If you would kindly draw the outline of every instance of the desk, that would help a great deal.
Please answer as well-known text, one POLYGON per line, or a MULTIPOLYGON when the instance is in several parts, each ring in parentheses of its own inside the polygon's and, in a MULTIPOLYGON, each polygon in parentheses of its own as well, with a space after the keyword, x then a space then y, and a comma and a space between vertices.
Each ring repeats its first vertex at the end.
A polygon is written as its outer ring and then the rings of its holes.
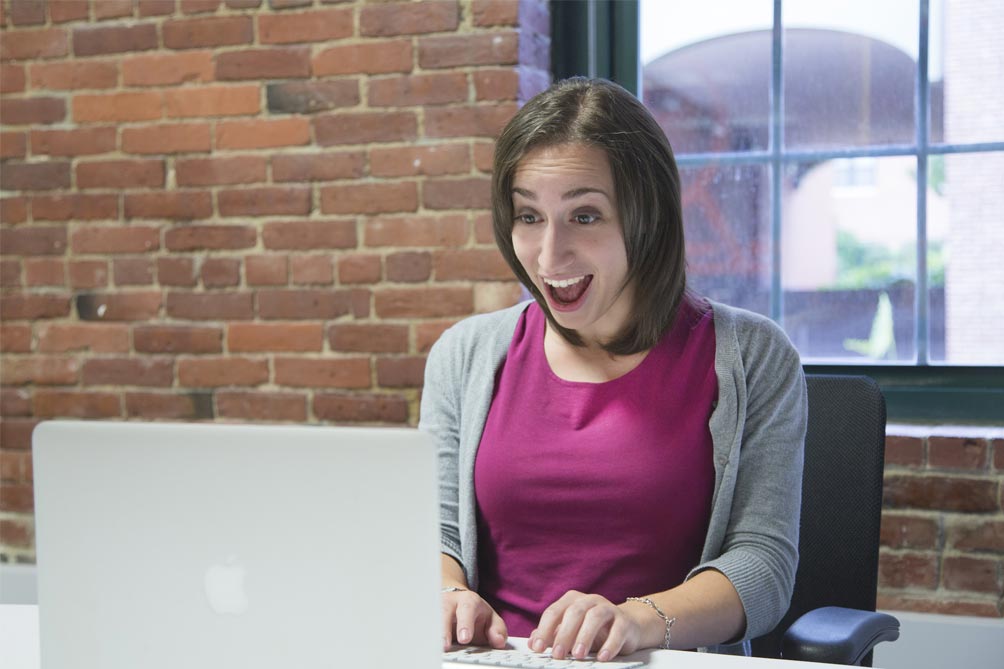
MULTIPOLYGON (((38 611, 35 605, 0 605, 0 664, 6 669, 39 669, 38 631, 38 611)), ((749 658, 677 651, 643 651, 628 657, 646 662, 649 669, 709 669, 713 668, 734 669, 798 669, 845 669, 839 665, 771 660, 759 658, 749 658)), ((471 669, 472 665, 445 663, 444 668, 471 669)), ((526 639, 515 639, 510 640, 515 647, 526 649, 526 639)))

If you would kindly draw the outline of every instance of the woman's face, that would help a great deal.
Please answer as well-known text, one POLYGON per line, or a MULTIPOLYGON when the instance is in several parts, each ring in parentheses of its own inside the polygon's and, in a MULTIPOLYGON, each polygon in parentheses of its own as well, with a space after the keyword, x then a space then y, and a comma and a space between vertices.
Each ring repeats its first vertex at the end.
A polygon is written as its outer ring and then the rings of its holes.
POLYGON ((588 343, 601 343, 613 339, 627 321, 633 300, 630 287, 625 288, 628 266, 622 226, 619 218, 612 174, 606 153, 599 148, 582 144, 565 144, 531 150, 519 164, 514 175, 512 196, 515 218, 512 235, 516 257, 547 301, 554 318, 563 327, 575 330, 588 343))

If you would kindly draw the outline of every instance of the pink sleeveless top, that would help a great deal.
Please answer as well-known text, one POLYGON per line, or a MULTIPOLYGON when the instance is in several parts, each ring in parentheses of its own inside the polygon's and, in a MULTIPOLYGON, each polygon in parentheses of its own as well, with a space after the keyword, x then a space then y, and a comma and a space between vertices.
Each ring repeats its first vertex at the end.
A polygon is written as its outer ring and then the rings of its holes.
POLYGON ((599 594, 618 604, 626 598, 662 591, 679 584, 699 561, 708 524, 715 475, 708 422, 717 396, 713 318, 710 307, 683 304, 674 325, 636 368, 613 381, 601 383, 570 382, 557 377, 548 366, 543 347, 546 318, 535 302, 519 320, 505 363, 497 375, 494 396, 475 462, 475 491, 478 511, 480 593, 504 619, 511 635, 526 637, 536 627, 543 610, 570 589, 599 594))

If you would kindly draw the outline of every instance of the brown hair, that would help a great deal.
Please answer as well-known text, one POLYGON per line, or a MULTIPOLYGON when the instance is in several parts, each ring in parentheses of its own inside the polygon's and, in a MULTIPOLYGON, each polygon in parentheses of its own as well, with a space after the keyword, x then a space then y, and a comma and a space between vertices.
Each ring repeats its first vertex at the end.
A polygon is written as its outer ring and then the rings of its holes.
POLYGON ((666 136, 646 108, 629 92, 610 81, 577 77, 558 82, 529 101, 507 124, 496 143, 492 180, 493 226, 497 245, 515 274, 544 310, 551 325, 571 344, 584 345, 577 332, 558 325, 541 295, 515 255, 512 237, 514 221, 512 190, 515 171, 529 151, 543 147, 580 143, 603 149, 608 158, 614 182, 618 213, 623 228, 628 266, 625 284, 634 286, 634 302, 631 319, 613 339, 602 346, 611 354, 626 355, 651 349, 671 325, 686 291, 684 240, 679 176, 673 153, 666 136))

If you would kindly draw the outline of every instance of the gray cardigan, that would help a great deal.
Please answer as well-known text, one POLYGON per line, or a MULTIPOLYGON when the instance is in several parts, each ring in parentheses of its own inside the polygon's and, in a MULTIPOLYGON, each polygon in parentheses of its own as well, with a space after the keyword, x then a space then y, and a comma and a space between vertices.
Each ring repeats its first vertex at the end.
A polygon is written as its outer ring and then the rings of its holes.
MULTIPOLYGON (((714 453, 715 483, 710 520, 700 563, 688 577, 712 567, 725 575, 735 587, 744 607, 747 625, 743 641, 768 633, 781 620, 789 604, 796 570, 803 449, 806 426, 807 398, 799 357, 783 331, 773 321, 753 313, 713 302, 716 345, 715 368, 719 388, 717 404, 709 421, 714 453)), ((442 551, 458 560, 464 569, 470 588, 478 588, 477 537, 474 484, 475 457, 492 399, 496 372, 505 359, 518 319, 528 302, 500 311, 471 317, 448 329, 431 349, 426 367, 419 428, 433 435, 438 449, 440 488, 442 551)), ((738 643, 708 650, 734 654, 748 654, 748 644, 738 643)))

